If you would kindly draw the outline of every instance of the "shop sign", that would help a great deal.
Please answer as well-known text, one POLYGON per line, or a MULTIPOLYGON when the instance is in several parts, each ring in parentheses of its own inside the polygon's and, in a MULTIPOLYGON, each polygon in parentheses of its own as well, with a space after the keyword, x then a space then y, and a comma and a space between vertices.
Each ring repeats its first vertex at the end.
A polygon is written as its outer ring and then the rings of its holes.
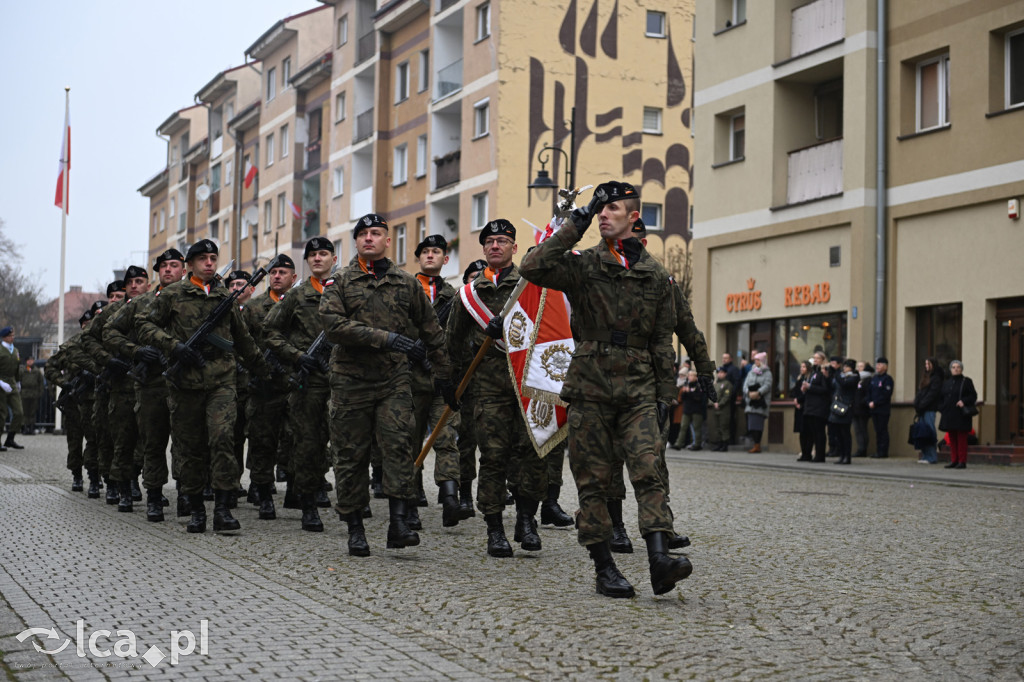
POLYGON ((830 284, 828 281, 810 285, 806 285, 784 288, 785 303, 785 307, 804 306, 822 303, 828 303, 830 300, 830 284))
POLYGON ((762 304, 761 297, 762 291, 754 289, 756 281, 752 278, 747 280, 747 292, 732 294, 728 294, 726 298, 726 307, 728 312, 734 312, 753 311, 760 310, 762 304))

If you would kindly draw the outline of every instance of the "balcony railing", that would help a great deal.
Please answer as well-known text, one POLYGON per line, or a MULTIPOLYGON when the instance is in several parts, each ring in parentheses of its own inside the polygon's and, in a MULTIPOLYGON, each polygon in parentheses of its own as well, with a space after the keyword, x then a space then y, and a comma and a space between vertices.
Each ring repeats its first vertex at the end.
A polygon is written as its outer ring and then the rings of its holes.
POLYGON ((843 193, 843 147, 841 138, 788 153, 788 170, 787 203, 794 204, 843 193))
POLYGON ((439 70, 435 82, 435 102, 462 88, 463 82, 463 60, 460 59, 439 70))
POLYGON ((817 0, 791 11, 791 56, 795 57, 842 39, 845 34, 844 0, 817 0))
POLYGON ((356 63, 359 64, 373 57, 376 52, 376 34, 374 30, 359 37, 357 44, 357 54, 356 63))
POLYGON ((442 12, 449 7, 450 7, 458 2, 458 0, 436 0, 436 13, 442 12))
POLYGON ((374 108, 371 108, 356 116, 356 123, 354 128, 353 141, 355 143, 370 137, 374 131, 374 108))
POLYGON ((461 152, 457 150, 444 155, 446 156, 434 158, 435 167, 435 189, 440 188, 457 183, 460 179, 460 162, 461 152))

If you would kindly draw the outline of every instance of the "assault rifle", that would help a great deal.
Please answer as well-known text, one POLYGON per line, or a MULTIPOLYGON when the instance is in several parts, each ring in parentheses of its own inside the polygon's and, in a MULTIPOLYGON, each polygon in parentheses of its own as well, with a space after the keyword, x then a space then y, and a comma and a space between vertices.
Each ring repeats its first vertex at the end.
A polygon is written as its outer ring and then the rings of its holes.
POLYGON ((131 365, 125 361, 115 356, 108 363, 96 379, 95 384, 95 390, 99 392, 109 391, 111 381, 120 378, 129 372, 131 365))
POLYGON ((66 410, 69 401, 72 401, 82 394, 93 387, 95 376, 87 370, 83 370, 82 372, 70 379, 64 387, 62 387, 60 394, 55 402, 55 407, 62 411, 66 410))
MULTIPOLYGON (((143 360, 139 360, 128 373, 128 376, 135 380, 138 384, 146 384, 149 378, 150 364, 143 360)), ((156 363, 152 363, 159 366, 162 370, 166 365, 166 357, 160 352, 160 360, 156 363)))
MULTIPOLYGON (((320 372, 326 375, 329 371, 328 356, 333 345, 326 338, 326 331, 322 331, 311 344, 305 353, 316 359, 319 365, 320 372)), ((300 390, 305 388, 305 384, 310 372, 305 366, 300 366, 298 373, 291 378, 290 383, 297 385, 300 390)))

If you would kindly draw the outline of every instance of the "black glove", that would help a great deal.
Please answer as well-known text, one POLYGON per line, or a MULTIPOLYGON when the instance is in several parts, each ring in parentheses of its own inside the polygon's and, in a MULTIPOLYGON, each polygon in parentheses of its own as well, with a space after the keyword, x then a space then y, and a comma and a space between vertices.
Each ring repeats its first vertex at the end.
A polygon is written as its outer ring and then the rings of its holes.
POLYGON ((126 362, 117 357, 112 356, 106 363, 106 367, 110 372, 111 376, 116 377, 122 376, 128 372, 132 367, 126 362))
POLYGON ((448 407, 453 411, 460 411, 461 405, 456 396, 457 388, 455 384, 450 380, 446 379, 438 379, 435 383, 435 387, 444 400, 448 407))
POLYGON ((712 377, 707 375, 698 375, 698 384, 703 392, 706 394, 708 401, 714 403, 718 402, 717 392, 714 386, 714 381, 712 377))
POLYGON ((426 360, 427 352, 425 345, 422 340, 417 339, 413 344, 412 348, 406 353, 408 358, 415 363, 422 363, 426 360))
POLYGON ((172 351, 171 355, 173 360, 186 367, 203 367, 205 364, 205 359, 193 349, 189 348, 186 344, 178 342, 172 351))
POLYGON ((582 236, 592 223, 594 217, 594 213, 589 205, 574 209, 570 214, 570 219, 574 224, 579 234, 582 236))
POLYGON ((311 374, 320 373, 321 369, 321 364, 316 358, 308 354, 301 354, 296 363, 300 369, 305 371, 307 375, 311 374))
POLYGON ((485 334, 495 340, 503 340, 503 320, 501 316, 494 316, 489 321, 484 330, 485 334))
POLYGON ((656 404, 657 417, 659 430, 663 431, 668 422, 669 414, 669 405, 659 400, 656 404))
POLYGON ((389 332, 387 338, 385 345, 385 348, 405 353, 408 353, 412 348, 415 342, 410 338, 402 334, 395 332, 389 332))
POLYGON ((136 348, 134 355, 134 360, 148 364, 156 364, 160 362, 162 358, 162 354, 157 348, 150 346, 141 346, 136 348))

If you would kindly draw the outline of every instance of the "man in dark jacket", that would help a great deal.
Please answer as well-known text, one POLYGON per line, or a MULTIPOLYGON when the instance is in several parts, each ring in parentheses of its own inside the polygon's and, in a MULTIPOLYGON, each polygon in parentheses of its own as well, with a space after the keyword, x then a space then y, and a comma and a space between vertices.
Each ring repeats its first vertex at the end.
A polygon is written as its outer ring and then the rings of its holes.
POLYGON ((813 357, 814 364, 809 378, 803 382, 800 389, 804 394, 803 428, 801 432, 801 456, 798 461, 826 462, 826 425, 829 417, 832 391, 832 381, 828 374, 825 354, 818 350, 813 357), (814 458, 810 457, 812 446, 814 450, 814 458))
POLYGON ((880 357, 876 359, 875 374, 870 380, 868 391, 868 404, 876 435, 876 452, 870 456, 874 458, 888 458, 889 436, 888 425, 891 409, 891 401, 894 388, 894 381, 888 373, 888 361, 886 357, 880 357))

